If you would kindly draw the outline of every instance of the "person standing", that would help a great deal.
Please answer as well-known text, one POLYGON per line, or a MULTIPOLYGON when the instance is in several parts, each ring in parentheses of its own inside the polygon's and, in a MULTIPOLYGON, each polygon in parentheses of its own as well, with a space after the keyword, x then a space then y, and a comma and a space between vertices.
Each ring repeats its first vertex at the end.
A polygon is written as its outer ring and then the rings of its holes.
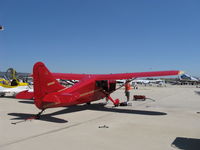
POLYGON ((125 95, 127 98, 127 103, 130 99, 130 92, 131 88, 130 81, 128 79, 125 84, 125 95))

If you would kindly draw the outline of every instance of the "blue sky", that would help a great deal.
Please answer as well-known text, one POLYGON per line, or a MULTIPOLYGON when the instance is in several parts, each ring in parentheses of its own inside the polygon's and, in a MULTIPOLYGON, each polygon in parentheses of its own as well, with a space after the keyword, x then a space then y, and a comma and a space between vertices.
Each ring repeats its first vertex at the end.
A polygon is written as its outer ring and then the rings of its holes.
POLYGON ((0 32, 0 50, 1 54, 0 65, 0 70, 5 71, 8 67, 12 67, 21 72, 32 72, 33 64, 38 61, 43 61, 52 72, 95 73, 111 73, 134 72, 164 70, 173 70, 171 69, 183 70, 192 75, 200 76, 199 58, 200 54, 200 0, 58 0, 7 0, 1 1, 0 10, 0 25, 4 26, 5 30, 0 32))

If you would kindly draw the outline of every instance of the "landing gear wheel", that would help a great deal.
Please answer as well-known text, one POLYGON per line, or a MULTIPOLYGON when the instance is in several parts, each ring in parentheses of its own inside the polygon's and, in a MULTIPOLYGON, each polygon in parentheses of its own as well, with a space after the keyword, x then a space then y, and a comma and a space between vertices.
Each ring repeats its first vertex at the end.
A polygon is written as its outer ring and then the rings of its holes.
POLYGON ((91 105, 91 102, 88 102, 87 105, 91 105))
POLYGON ((0 97, 4 97, 5 95, 6 94, 1 94, 0 97))
POLYGON ((115 99, 117 100, 114 100, 114 106, 117 107, 118 107, 120 103, 119 99, 115 99))

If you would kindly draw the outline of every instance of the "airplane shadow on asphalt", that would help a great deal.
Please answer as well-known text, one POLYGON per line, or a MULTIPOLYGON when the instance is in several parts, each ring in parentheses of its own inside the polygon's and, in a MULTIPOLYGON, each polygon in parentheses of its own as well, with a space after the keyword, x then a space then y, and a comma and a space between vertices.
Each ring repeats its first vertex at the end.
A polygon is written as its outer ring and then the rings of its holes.
MULTIPOLYGON (((71 113, 80 111, 89 110, 98 111, 102 111, 118 113, 132 114, 141 115, 147 115, 154 116, 167 115, 167 113, 154 111, 138 110, 128 109, 124 109, 120 107, 116 107, 108 108, 110 107, 105 107, 105 104, 99 103, 100 104, 83 105, 79 105, 67 107, 64 107, 64 109, 51 113, 47 114, 42 114, 39 120, 51 122, 58 123, 65 123, 69 121, 62 119, 54 117, 55 116, 63 114, 71 113)), ((32 117, 36 114, 17 113, 8 113, 8 115, 16 117, 11 119, 12 120, 28 120, 26 119, 32 117)))
POLYGON ((34 101, 32 100, 24 100, 22 101, 18 101, 19 103, 30 104, 34 104, 34 101))
POLYGON ((200 91, 195 91, 196 94, 200 95, 200 91))
POLYGON ((200 139, 191 138, 181 137, 177 137, 173 142, 171 145, 173 147, 178 149, 187 150, 199 150, 200 148, 200 139))

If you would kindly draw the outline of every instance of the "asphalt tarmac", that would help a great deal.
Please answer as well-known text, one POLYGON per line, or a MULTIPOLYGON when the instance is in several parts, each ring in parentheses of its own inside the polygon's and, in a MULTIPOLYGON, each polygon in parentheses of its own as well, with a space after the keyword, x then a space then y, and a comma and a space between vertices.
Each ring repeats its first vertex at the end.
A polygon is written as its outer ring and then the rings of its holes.
MULTIPOLYGON (((111 102, 105 105, 105 100, 102 100, 94 102, 90 105, 82 105, 65 108, 65 107, 50 109, 45 110, 45 111, 39 120, 24 120, 38 113, 39 111, 34 105, 32 100, 25 100, 15 99, 11 97, 0 97, 0 150, 53 150, 57 149, 82 150, 127 150, 131 149, 142 150, 174 150, 178 149, 195 150, 200 150, 200 88, 196 88, 195 86, 173 86, 169 85, 166 87, 139 87, 139 90, 131 90, 131 100, 128 106, 113 107, 111 102), (133 95, 145 95, 148 99, 144 101, 133 101, 132 99, 133 95)), ((125 99, 124 89, 116 91, 112 95, 113 98, 118 98, 123 102, 125 99)))

